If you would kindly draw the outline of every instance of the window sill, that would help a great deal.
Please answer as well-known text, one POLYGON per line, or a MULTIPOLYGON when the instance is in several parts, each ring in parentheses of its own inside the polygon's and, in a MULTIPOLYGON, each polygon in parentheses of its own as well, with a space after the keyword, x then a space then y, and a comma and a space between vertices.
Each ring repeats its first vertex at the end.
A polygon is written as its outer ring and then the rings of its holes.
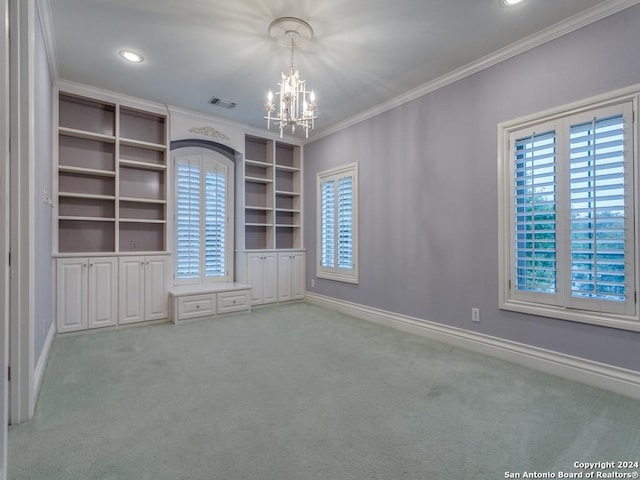
POLYGON ((499 305, 500 309, 533 315, 577 322, 624 330, 635 331, 640 332, 640 319, 636 317, 602 313, 581 311, 554 306, 550 306, 513 300, 509 300, 499 305))
POLYGON ((323 279, 342 282, 347 283, 355 284, 359 284, 359 280, 357 276, 349 275, 343 275, 325 272, 318 271, 316 276, 323 279))

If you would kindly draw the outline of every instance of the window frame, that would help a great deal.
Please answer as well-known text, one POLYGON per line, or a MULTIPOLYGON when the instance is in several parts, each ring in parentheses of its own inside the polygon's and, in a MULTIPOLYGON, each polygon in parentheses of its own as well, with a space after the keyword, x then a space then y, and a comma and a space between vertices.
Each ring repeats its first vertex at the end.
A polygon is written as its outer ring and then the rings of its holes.
POLYGON ((179 148, 172 152, 173 162, 173 190, 174 196, 172 207, 174 212, 173 221, 173 240, 175 248, 174 255, 174 285, 193 285, 232 282, 234 277, 234 205, 235 167, 234 162, 218 152, 205 148, 193 146, 179 148), (200 241, 199 264, 199 278, 182 279, 178 277, 178 180, 178 166, 188 157, 200 157, 200 195, 199 199, 200 209, 200 241), (220 165, 226 171, 225 182, 225 207, 226 215, 224 249, 224 275, 206 277, 206 253, 204 248, 206 232, 206 212, 205 173, 220 165))
POLYGON ((640 136, 640 127, 637 117, 638 106, 640 102, 640 84, 627 88, 499 124, 498 129, 498 163, 499 265, 499 309, 627 330, 640 331, 640 313, 637 301, 640 269, 640 239, 639 214, 640 162, 638 152, 638 140, 640 136), (625 210, 631 208, 628 225, 632 255, 630 270, 629 308, 624 312, 613 313, 600 311, 606 300, 573 301, 568 286, 569 282, 566 276, 558 282, 557 293, 559 299, 555 304, 542 299, 534 292, 517 292, 515 288, 513 203, 514 199, 514 140, 518 132, 542 127, 539 131, 550 125, 555 125, 558 149, 556 164, 560 178, 557 182, 560 207, 557 213, 558 231, 562 231, 562 238, 558 239, 557 258, 564 272, 568 272, 571 266, 569 240, 571 229, 569 219, 569 161, 568 152, 562 151, 563 142, 568 142, 571 119, 597 110, 602 111, 611 107, 623 107, 624 103, 630 105, 631 125, 629 129, 629 149, 631 172, 625 172, 625 178, 632 181, 630 196, 632 203, 630 207, 625 204, 625 210))
MULTIPOLYGON (((317 173, 317 233, 316 237, 317 247, 316 275, 319 278, 355 284, 359 283, 358 230, 358 163, 353 163, 317 173), (338 267, 338 260, 339 250, 337 245, 338 241, 337 234, 334 243, 334 267, 326 267, 322 265, 322 224, 323 220, 322 203, 322 186, 325 182, 332 181, 338 182, 338 180, 352 176, 351 217, 351 229, 352 239, 351 243, 352 263, 352 269, 346 269, 338 267)), ((336 188, 335 195, 336 210, 333 221, 334 231, 338 231, 337 207, 339 203, 337 197, 339 192, 336 188)))

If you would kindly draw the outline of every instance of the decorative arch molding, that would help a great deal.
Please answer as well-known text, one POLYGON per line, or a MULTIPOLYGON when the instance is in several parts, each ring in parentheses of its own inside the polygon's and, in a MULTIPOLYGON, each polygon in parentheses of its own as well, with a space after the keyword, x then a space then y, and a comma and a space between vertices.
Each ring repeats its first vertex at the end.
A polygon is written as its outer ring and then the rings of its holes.
POLYGON ((177 149, 189 147, 199 147, 214 151, 221 154, 235 163, 237 158, 241 157, 243 155, 234 149, 226 145, 213 141, 201 139, 183 139, 170 142, 170 150, 173 151, 177 149))

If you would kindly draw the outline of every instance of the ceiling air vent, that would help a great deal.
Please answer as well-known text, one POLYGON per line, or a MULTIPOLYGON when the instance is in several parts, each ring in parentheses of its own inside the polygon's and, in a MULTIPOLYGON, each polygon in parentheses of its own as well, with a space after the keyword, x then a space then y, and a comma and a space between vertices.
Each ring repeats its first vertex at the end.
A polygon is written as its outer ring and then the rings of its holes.
POLYGON ((212 97, 209 101, 210 104, 217 106, 222 108, 231 109, 235 108, 236 104, 235 102, 228 102, 221 99, 217 97, 212 97))

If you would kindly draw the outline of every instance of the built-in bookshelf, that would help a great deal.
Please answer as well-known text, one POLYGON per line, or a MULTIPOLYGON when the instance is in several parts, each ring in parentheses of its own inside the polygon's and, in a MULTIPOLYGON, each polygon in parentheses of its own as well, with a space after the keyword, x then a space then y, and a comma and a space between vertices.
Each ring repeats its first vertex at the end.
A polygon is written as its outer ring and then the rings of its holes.
POLYGON ((158 252, 166 250, 167 198, 167 119, 165 114, 149 112, 116 103, 60 92, 58 97, 57 240, 57 253, 101 253, 158 252))
POLYGON ((276 142, 275 187, 275 210, 276 248, 280 249, 287 248, 302 248, 301 229, 301 163, 299 147, 276 142))
POLYGON ((302 172, 301 147, 292 145, 270 139, 249 136, 245 138, 244 180, 245 184, 245 250, 261 250, 302 248, 302 198, 301 194, 302 172))

